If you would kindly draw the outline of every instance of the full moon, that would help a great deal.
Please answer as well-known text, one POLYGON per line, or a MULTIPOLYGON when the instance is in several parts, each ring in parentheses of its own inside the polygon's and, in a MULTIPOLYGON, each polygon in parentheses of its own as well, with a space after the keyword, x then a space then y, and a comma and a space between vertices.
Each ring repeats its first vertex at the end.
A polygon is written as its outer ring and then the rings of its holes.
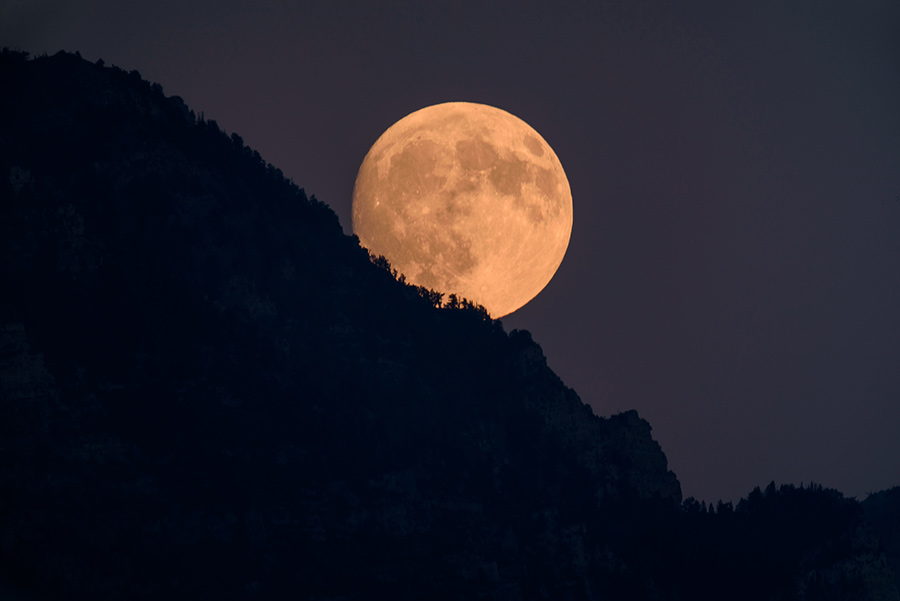
POLYGON ((454 294, 483 306, 494 319, 515 311, 535 297, 549 282, 561 263, 569 243, 573 219, 571 191, 561 163, 547 142, 524 121, 501 109, 476 103, 452 102, 426 107, 401 119, 381 135, 364 158, 355 183, 352 206, 352 226, 361 243, 376 255, 383 255, 407 281, 446 294, 454 294))

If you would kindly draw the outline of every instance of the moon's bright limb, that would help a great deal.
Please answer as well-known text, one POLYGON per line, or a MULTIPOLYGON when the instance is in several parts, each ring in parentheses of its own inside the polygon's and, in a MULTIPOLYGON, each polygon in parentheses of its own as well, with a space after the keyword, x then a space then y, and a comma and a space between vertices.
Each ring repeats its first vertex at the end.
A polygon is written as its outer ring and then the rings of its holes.
POLYGON ((453 102, 423 108, 396 122, 376 141, 363 160, 354 186, 352 214, 353 230, 363 245, 376 255, 384 255, 409 282, 448 294, 452 293, 483 305, 494 318, 513 312, 531 300, 546 286, 560 265, 569 242, 573 219, 572 198, 567 178, 556 155, 544 139, 524 121, 502 110, 482 104, 453 102))

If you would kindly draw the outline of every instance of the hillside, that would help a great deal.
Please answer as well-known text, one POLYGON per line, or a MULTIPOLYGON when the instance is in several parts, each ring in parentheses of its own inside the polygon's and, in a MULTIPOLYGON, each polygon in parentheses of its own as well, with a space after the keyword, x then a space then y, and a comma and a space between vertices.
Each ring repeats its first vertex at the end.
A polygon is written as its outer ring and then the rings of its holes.
POLYGON ((633 412, 598 418, 547 366, 541 349, 526 331, 507 332, 484 311, 399 282, 384 260, 374 259, 341 229, 335 214, 213 121, 199 119, 180 101, 131 73, 62 53, 33 60, 5 50, 0 58, 0 348, 0 570, 16 583, 55 598, 88 599, 565 599, 704 598, 734 586, 728 598, 845 598, 808 595, 810 574, 844 574, 842 564, 857 566, 840 588, 863 598, 897 598, 871 593, 883 584, 877 549, 859 536, 859 505, 822 489, 769 491, 731 511, 681 506, 681 489, 646 421, 633 412), (775 517, 815 506, 801 525, 775 517), (793 541, 774 559, 764 550, 782 536, 793 541))
POLYGON ((869 495, 861 504, 867 521, 878 535, 883 545, 887 561, 893 572, 896 585, 900 588, 900 486, 869 495))

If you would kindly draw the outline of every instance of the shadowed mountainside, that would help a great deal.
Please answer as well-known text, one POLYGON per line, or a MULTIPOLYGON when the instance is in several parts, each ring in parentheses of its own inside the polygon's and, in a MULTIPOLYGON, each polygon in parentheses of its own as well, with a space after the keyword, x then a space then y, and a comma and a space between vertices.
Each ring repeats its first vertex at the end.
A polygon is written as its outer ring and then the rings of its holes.
POLYGON ((0 568, 13 581, 55 597, 78 599, 298 598, 315 599, 485 599, 784 598, 851 598, 814 593, 829 573, 858 598, 896 599, 871 593, 883 585, 876 544, 862 537, 859 504, 822 489, 769 489, 734 509, 681 505, 681 490, 646 422, 633 411, 600 419, 547 366, 540 348, 526 331, 506 332, 482 310, 399 282, 383 260, 372 261, 354 237, 345 236, 333 212, 287 180, 236 135, 227 135, 139 76, 63 53, 34 60, 5 50, 0 58, 0 366, 0 568), (767 555, 780 536, 793 538, 778 556, 767 555), (810 521, 782 518, 812 506, 810 521))
POLYGON ((900 486, 871 494, 861 503, 866 519, 871 525, 882 541, 887 561, 893 571, 895 584, 900 588, 900 486))

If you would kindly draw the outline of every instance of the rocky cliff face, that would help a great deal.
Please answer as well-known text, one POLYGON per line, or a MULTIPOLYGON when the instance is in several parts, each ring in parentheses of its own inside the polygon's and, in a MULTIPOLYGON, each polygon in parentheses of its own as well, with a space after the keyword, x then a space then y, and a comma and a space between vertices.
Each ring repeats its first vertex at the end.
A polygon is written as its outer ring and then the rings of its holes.
POLYGON ((595 416, 547 367, 540 349, 526 332, 508 332, 476 307, 440 308, 428 291, 403 286, 341 230, 334 213, 298 189, 252 151, 133 73, 102 67, 65 54, 31 61, 7 52, 0 61, 0 362, 0 556, 5 573, 54 595, 93 599, 278 597, 325 598, 532 598, 564 594, 595 598, 605 572, 623 567, 594 524, 610 502, 679 504, 680 488, 646 422, 631 412, 605 419, 595 416))

